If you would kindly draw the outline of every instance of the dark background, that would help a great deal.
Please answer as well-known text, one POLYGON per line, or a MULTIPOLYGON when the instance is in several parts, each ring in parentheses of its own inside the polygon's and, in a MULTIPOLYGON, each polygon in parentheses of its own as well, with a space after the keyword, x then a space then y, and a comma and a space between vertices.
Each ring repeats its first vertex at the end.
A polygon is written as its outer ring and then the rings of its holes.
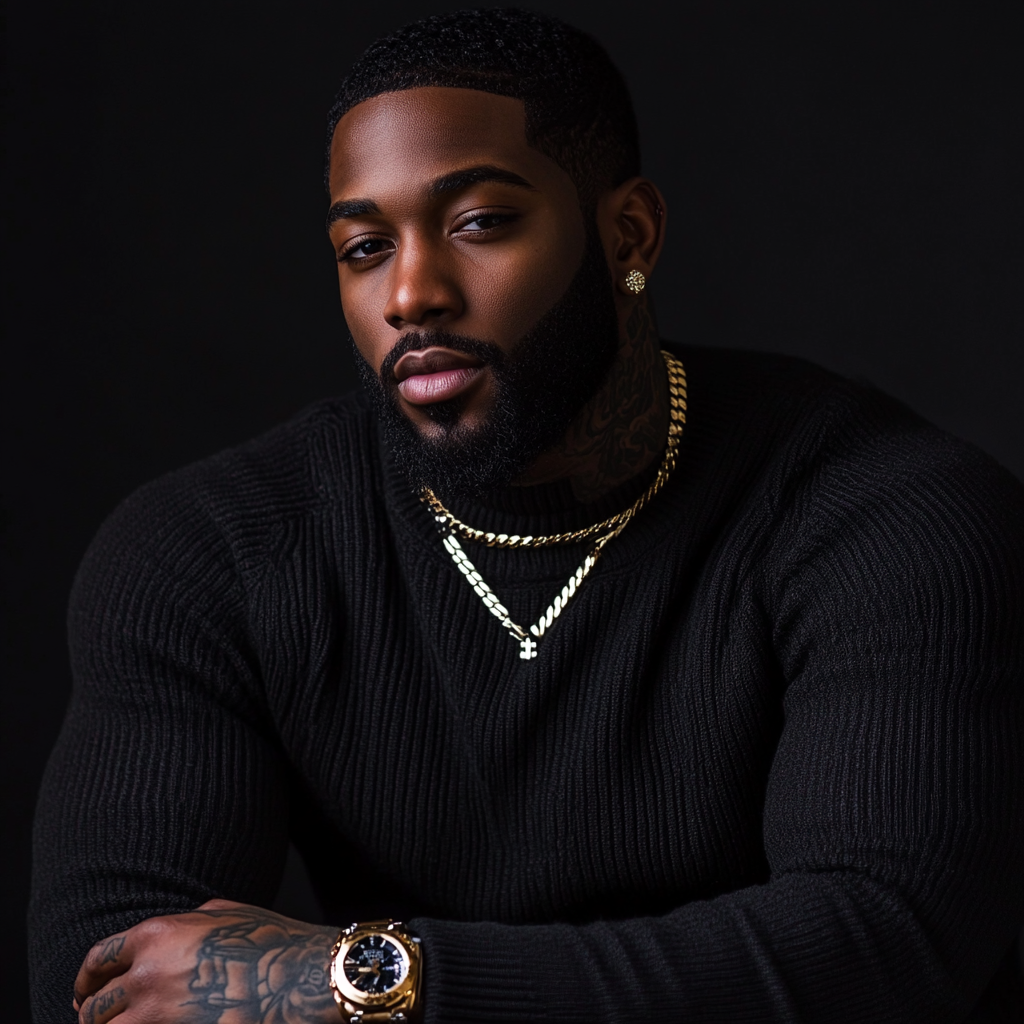
MULTIPOLYGON (((30 820, 39 778, 60 724, 69 688, 63 624, 67 589, 89 538, 116 503, 144 480, 258 433, 320 397, 355 385, 326 237, 320 162, 325 111, 348 64, 377 35, 406 21, 456 4, 301 1, 263 7, 229 4, 16 2, 8 5, 6 362, 4 501, 3 810, 9 987, 4 1019, 23 1020, 23 917, 28 885, 30 820)), ((792 352, 873 382, 1024 475, 1024 421, 1018 396, 1023 365, 1022 4, 906 5, 750 5, 637 1, 615 4, 544 2, 539 5, 593 32, 609 49, 633 88, 645 150, 645 171, 661 184, 670 206, 670 241, 653 284, 663 334, 676 339, 792 352)), ((281 905, 312 915, 300 870, 291 865, 281 905)))

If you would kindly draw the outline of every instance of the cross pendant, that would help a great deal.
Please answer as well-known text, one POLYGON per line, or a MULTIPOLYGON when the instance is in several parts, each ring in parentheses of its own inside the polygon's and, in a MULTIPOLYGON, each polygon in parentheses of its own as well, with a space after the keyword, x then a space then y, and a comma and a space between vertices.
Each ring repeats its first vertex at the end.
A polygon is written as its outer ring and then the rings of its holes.
POLYGON ((519 657, 524 660, 528 660, 536 657, 537 653, 536 649, 537 645, 531 637, 528 636, 520 641, 522 650, 519 657))

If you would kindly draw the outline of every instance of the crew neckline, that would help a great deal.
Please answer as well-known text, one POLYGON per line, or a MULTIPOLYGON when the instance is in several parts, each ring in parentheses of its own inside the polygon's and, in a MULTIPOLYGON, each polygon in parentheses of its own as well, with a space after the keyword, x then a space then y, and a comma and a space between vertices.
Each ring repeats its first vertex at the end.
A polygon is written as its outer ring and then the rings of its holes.
POLYGON ((551 482, 524 486, 510 486, 484 494, 472 500, 457 503, 458 510, 453 504, 447 507, 460 518, 469 521, 497 517, 518 521, 542 518, 564 518, 568 521, 582 520, 584 525, 600 521, 626 509, 648 488, 657 475, 663 457, 661 453, 643 470, 610 490, 597 499, 589 502, 580 501, 575 495, 570 481, 564 479, 551 482))

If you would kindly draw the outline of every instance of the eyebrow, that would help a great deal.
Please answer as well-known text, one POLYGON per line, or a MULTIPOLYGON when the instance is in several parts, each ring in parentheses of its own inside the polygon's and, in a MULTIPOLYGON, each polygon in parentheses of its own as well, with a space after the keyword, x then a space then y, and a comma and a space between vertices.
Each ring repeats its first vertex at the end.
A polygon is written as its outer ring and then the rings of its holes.
POLYGON ((371 200, 359 199, 355 200, 340 201, 332 204, 328 213, 326 224, 328 230, 337 220, 354 218, 370 214, 380 213, 379 207, 371 200))
MULTIPOLYGON (((434 199, 447 194, 460 191, 472 185, 484 182, 496 182, 531 191, 537 191, 535 187, 526 179, 515 173, 493 165, 480 165, 451 172, 432 181, 427 190, 428 197, 434 199)), ((338 220, 349 219, 381 212, 377 204, 369 199, 342 200, 331 205, 325 226, 329 229, 338 220)))
POLYGON ((493 165, 481 165, 455 171, 434 180, 429 187, 428 194, 432 199, 448 193, 458 191, 478 183, 492 181, 536 192, 535 187, 520 175, 493 165))

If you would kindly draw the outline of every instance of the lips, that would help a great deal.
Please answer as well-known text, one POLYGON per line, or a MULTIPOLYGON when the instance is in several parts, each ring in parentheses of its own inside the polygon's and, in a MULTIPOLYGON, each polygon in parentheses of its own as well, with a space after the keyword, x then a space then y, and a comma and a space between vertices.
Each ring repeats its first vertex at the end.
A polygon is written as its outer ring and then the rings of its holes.
POLYGON ((456 397, 470 388, 483 372, 485 368, 479 359, 464 353, 439 347, 432 347, 410 352, 400 358, 393 371, 398 383, 399 392, 406 401, 415 405, 426 405, 444 401, 456 397))

